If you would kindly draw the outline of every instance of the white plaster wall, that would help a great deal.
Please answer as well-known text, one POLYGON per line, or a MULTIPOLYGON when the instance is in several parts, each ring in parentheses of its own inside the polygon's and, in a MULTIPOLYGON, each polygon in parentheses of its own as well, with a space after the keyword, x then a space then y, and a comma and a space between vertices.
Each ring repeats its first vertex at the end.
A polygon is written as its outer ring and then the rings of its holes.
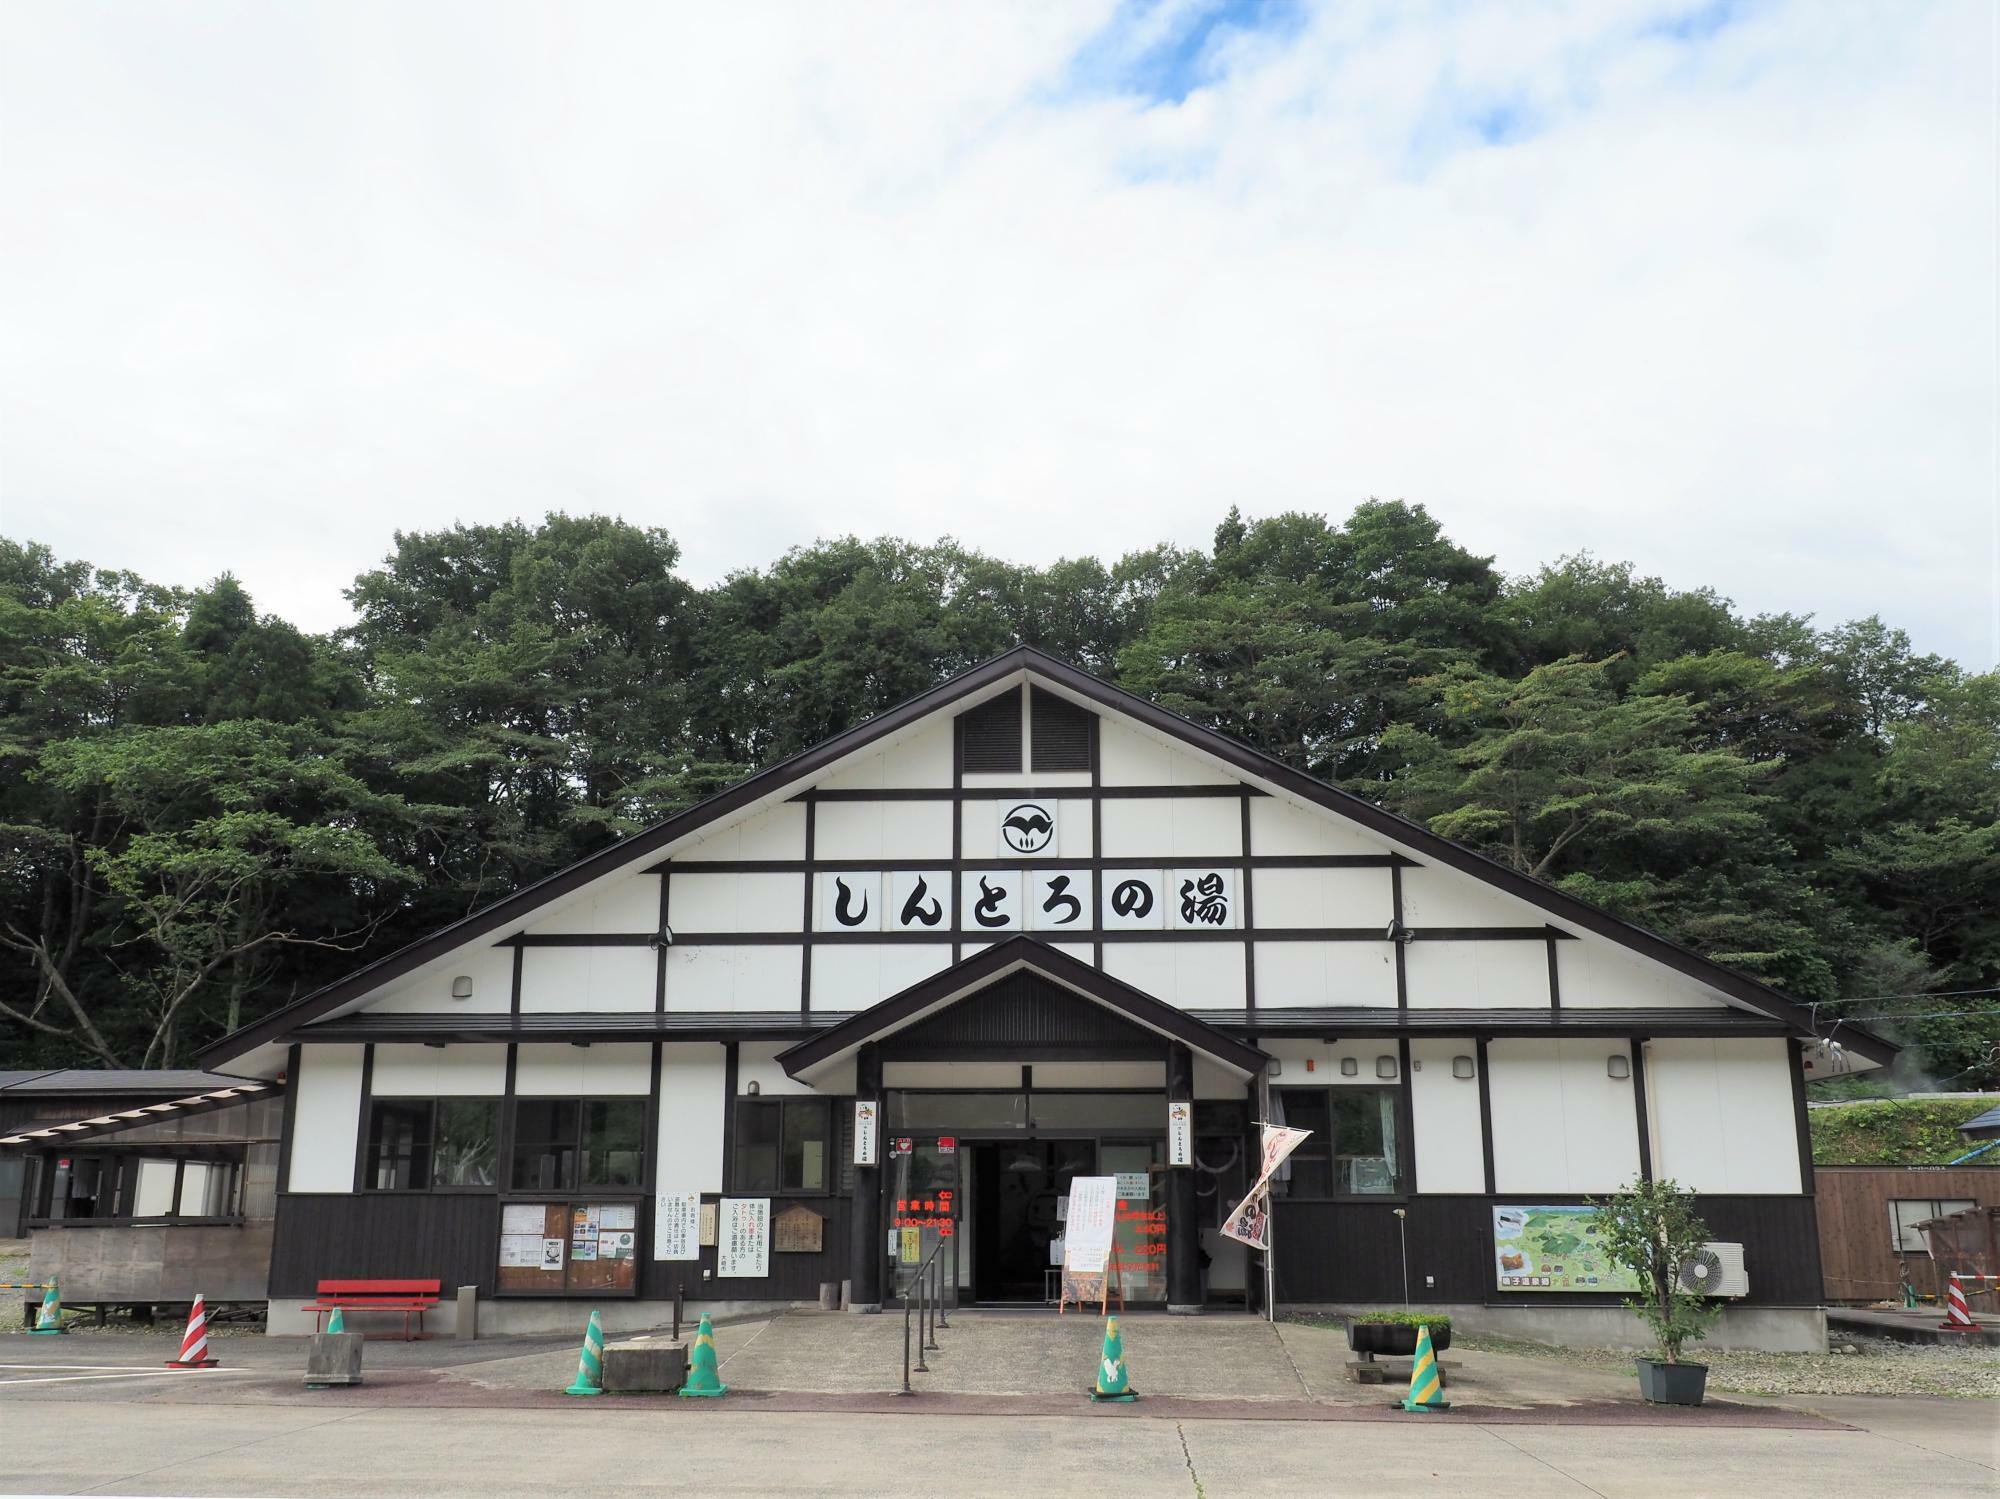
POLYGON ((428 1013, 443 1012, 473 1014, 506 1013, 511 1007, 513 952, 511 948, 469 944, 443 962, 426 966, 424 971, 390 988, 387 992, 369 999, 355 1009, 377 1013, 428 1013), (473 995, 462 1001, 450 998, 451 979, 462 974, 473 978, 473 995))
POLYGON ((444 1097, 454 1096, 499 1097, 505 1092, 505 1044, 463 1044, 432 1048, 419 1044, 377 1044, 370 1081, 373 1096, 444 1097))
MULTIPOLYGON (((1055 798, 1057 831, 1052 850, 1036 855, 1019 855, 1006 848, 999 834, 999 824, 1006 811, 1018 804, 1019 797, 997 796, 991 799, 981 798, 968 799, 961 804, 963 855, 972 859, 997 858, 1018 859, 1024 868, 1046 863, 1053 859, 1091 858, 1093 850, 1090 801, 1078 798, 1055 798)), ((1048 784, 1048 776, 1034 778, 1037 784, 1048 784)), ((949 857, 949 847, 938 857, 949 857)))
POLYGON ((883 1085, 887 1088, 930 1089, 1018 1089, 1021 1081, 1021 1063, 1004 1061, 952 1062, 886 1062, 882 1064, 883 1085))
POLYGON ((1563 1007, 1727 1009, 1732 1007, 1715 992, 1660 965, 1638 957, 1604 939, 1586 934, 1581 940, 1558 943, 1558 969, 1563 1007))
POLYGON ((739 1043, 737 1084, 739 1095, 748 1096, 753 1082, 757 1083, 759 1096, 838 1094, 852 1091, 853 1067, 851 1061, 843 1068, 830 1069, 811 1084, 790 1078, 776 1059, 779 1052, 790 1046, 793 1042, 744 1041, 739 1043))
POLYGON ((1254 797, 1251 801, 1251 851, 1258 856, 1339 855, 1378 855, 1388 852, 1388 844, 1336 815, 1316 808, 1300 807, 1280 797, 1254 797))
POLYGON ((1693 1189, 1714 1193, 1798 1193, 1801 1189, 1795 1106, 1783 1038, 1717 1039, 1659 1039, 1647 1045, 1646 1072, 1655 1171, 1693 1189))
POLYGON ((1411 1039, 1411 1090, 1418 1191, 1429 1193, 1484 1193, 1484 1167, 1475 1048, 1472 1040, 1428 1037, 1411 1039), (1467 1080, 1453 1077, 1452 1062, 1458 1055, 1475 1059, 1475 1075, 1467 1080))
POLYGON ((758 873, 728 874, 681 871, 669 883, 669 924, 678 942, 703 933, 736 932, 796 932, 802 930, 805 875, 798 873, 758 873))
POLYGON ((815 1011, 850 1012, 862 1010, 951 965, 950 945, 916 944, 843 944, 814 946, 812 953, 813 970, 812 1005, 815 1011))
POLYGON ((1546 942, 1534 941, 1424 941, 1419 927, 1417 939, 1407 945, 1405 962, 1411 1008, 1456 1008, 1547 1009, 1550 1004, 1546 942))
POLYGON ((723 1151, 726 1077, 725 1054, 720 1043, 667 1043, 662 1045, 661 1086, 656 1174, 659 1192, 719 1192, 723 1185, 723 1151))
POLYGON ((524 1097, 591 1098, 642 1095, 650 1093, 651 1047, 648 1043, 598 1043, 582 1047, 563 1043, 523 1043, 518 1047, 516 1066, 516 1095, 524 1097))
MULTIPOLYGON (((1035 1062, 1033 1076, 1035 1089, 1165 1089, 1165 1062, 1106 1061, 1102 1062, 1035 1062)), ((1160 1126, 1164 1130, 1165 1118, 1163 1101, 1160 1126)))
POLYGON ((1280 1060, 1281 1072, 1271 1080, 1277 1086, 1388 1086, 1400 1080, 1400 1058, 1394 1037, 1374 1037, 1327 1043, 1305 1038, 1270 1038, 1261 1042, 1262 1049, 1280 1060), (1355 1076, 1343 1076, 1339 1064, 1344 1057, 1356 1061, 1355 1076), (1378 1076, 1377 1063, 1384 1057, 1393 1066, 1392 1076, 1378 1076))
POLYGON ((529 934, 612 933, 652 932, 658 930, 660 875, 636 874, 606 886, 590 897, 576 899, 525 928, 529 934))
POLYGON ((1105 857, 1159 857, 1165 860, 1196 861, 1237 856, 1241 850, 1241 813, 1239 801, 1234 797, 1105 799, 1101 806, 1105 857))
POLYGON ((802 947, 787 945, 716 947, 677 944, 667 950, 666 1008, 671 1013, 786 1010, 799 1008, 802 971, 802 947))
POLYGON ((288 1189, 295 1192, 352 1192, 355 1173, 364 1047, 358 1044, 320 1044, 302 1047, 297 1075, 289 1081, 294 1098, 293 1134, 288 1189))
POLYGON ((1245 1091, 1249 1080, 1238 1076, 1210 1059, 1198 1054, 1193 1057, 1193 1094, 1196 1100, 1242 1100, 1246 1095, 1245 1091))
POLYGON ((625 1012, 654 1010, 657 984, 657 957, 651 946, 530 947, 524 951, 521 1008, 524 1013, 625 1012))
POLYGON ((1241 942, 1215 942, 1197 943, 1160 942, 1156 943, 1111 942, 1104 945, 1104 971, 1164 1002, 1185 1009, 1231 1008, 1245 1005, 1244 952, 1241 942))
POLYGON ((803 859, 804 853, 805 803, 785 802, 731 822, 706 829, 700 840, 674 854, 673 863, 754 859, 803 859))
POLYGON ((884 788, 948 788, 952 783, 952 720, 947 717, 926 723, 897 738, 847 760, 817 782, 818 789, 867 790, 884 788))
POLYGON ((1233 777, 1182 751, 1166 740, 1107 715, 1100 715, 1100 774, 1105 785, 1183 785, 1228 784, 1233 777))
POLYGON ((1442 866, 1420 866, 1402 870, 1405 924, 1420 934, 1424 927, 1520 926, 1538 928, 1546 924, 1545 912, 1527 902, 1502 893, 1467 874, 1442 866))
POLYGON ((1389 944, 1385 942, 1260 942, 1256 944, 1256 978, 1259 1007, 1361 1006, 1394 1008, 1397 1003, 1393 957, 1389 944))
POLYGON ((1364 928, 1383 931, 1394 913, 1390 872, 1387 868, 1331 868, 1327 869, 1257 869, 1251 873, 1254 917, 1257 928, 1364 928))
POLYGON ((1500 1192, 1607 1192, 1635 1178, 1638 1168, 1636 1105, 1631 1080, 1613 1081, 1606 1072, 1607 1057, 1628 1052, 1623 1042, 1597 1039, 1508 1039, 1491 1043, 1489 1053, 1496 1187, 1500 1192))
POLYGON ((823 861, 872 861, 905 857, 922 858, 948 858, 951 852, 951 802, 939 801, 823 802, 815 810, 815 859, 823 861))

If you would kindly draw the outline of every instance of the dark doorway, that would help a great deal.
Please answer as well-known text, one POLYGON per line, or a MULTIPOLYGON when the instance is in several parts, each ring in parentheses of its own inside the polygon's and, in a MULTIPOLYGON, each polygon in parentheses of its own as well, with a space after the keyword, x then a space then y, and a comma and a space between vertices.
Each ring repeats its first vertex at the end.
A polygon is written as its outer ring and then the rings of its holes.
POLYGON ((1056 1214, 1058 1199, 1067 1196, 1072 1177, 1092 1172, 1095 1156, 1094 1140, 1027 1140, 982 1144, 976 1148, 974 1165, 975 1299, 984 1302, 1042 1302, 1045 1298, 1051 1241, 1062 1233, 1056 1214))

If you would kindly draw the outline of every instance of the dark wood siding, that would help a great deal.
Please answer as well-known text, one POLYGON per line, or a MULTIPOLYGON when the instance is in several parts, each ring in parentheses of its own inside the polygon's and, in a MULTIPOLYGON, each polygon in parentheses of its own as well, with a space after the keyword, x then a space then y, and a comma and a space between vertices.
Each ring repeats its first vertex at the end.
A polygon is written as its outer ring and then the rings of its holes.
MULTIPOLYGON (((1278 1302, 1397 1302, 1403 1298, 1401 1249, 1394 1209, 1399 1203, 1294 1203, 1278 1200, 1274 1228, 1278 1302)), ((1548 1194, 1533 1197, 1419 1196, 1406 1199, 1410 1298, 1413 1303, 1527 1304, 1532 1305, 1601 1304, 1617 1297, 1502 1292, 1494 1285, 1490 1212, 1495 1202, 1577 1203, 1579 1197, 1548 1194)), ((1813 1198, 1800 1196, 1704 1196, 1696 1204, 1716 1240, 1744 1243, 1751 1290, 1744 1305, 1818 1305, 1822 1298, 1813 1198)))
MULTIPOLYGON (((798 1203, 825 1218, 820 1253, 779 1253, 774 1250, 770 1256, 770 1276, 760 1279, 719 1279, 714 1276, 716 1249, 712 1246, 701 1247, 698 1261, 665 1262, 647 1259, 641 1263, 640 1296, 649 1299, 671 1300, 677 1284, 685 1288, 687 1299, 814 1301, 822 1282, 839 1282, 848 1277, 848 1243, 851 1197, 772 1197, 772 1218, 798 1203)), ((719 1194, 703 1194, 703 1202, 720 1202, 719 1194)), ((651 1203, 645 1209, 650 1223, 651 1203)))
POLYGON ((499 1228, 499 1198, 483 1194, 374 1193, 370 1194, 286 1194, 279 1196, 269 1285, 273 1298, 311 1297, 320 1278, 439 1278, 448 1297, 457 1286, 476 1285, 482 1298, 493 1295, 499 1228))
MULTIPOLYGON (((1899 1257, 1891 1246, 1888 1202, 1895 1199, 1918 1200, 1949 1199, 1969 1200, 1980 1206, 2000 1206, 2000 1166, 1947 1168, 1817 1166, 1815 1176, 1819 1214, 1819 1234, 1826 1294, 1831 1301, 1865 1302, 1901 1296, 1899 1257)), ((1933 1264, 1926 1254, 1909 1254, 1907 1261, 1911 1282, 1920 1294, 1936 1295, 1938 1288, 1933 1264)))

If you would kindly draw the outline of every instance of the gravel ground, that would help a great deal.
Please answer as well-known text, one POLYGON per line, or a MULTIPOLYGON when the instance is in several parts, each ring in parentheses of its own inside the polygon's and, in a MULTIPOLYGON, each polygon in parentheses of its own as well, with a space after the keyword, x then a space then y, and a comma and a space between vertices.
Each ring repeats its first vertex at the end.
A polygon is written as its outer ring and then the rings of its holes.
MULTIPOLYGON (((1833 1345, 1856 1349, 1855 1353, 1781 1354, 1742 1351, 1702 1350, 1690 1355, 1708 1363, 1710 1389, 1735 1393, 1779 1395, 1878 1395, 1917 1394, 2000 1400, 2000 1350, 1962 1346, 1908 1345, 1880 1339, 1852 1338, 1833 1345)), ((1489 1338, 1455 1337, 1454 1346, 1610 1368, 1631 1368, 1631 1353, 1605 1349, 1561 1349, 1489 1338)))

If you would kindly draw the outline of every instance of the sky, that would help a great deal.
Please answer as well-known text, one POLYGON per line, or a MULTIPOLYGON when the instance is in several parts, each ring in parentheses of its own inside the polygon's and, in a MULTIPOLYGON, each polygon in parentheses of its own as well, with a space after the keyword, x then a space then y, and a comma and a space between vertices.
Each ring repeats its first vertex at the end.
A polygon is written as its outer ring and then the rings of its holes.
POLYGON ((1994 0, 1299 4, 1281 0, 865 4, 178 3, 18 0, 0 12, 0 534, 184 586, 232 570, 265 608, 317 630, 349 618, 342 590, 404 531, 570 510, 666 527, 703 584, 827 535, 947 536, 1021 563, 1207 541, 1225 510, 1346 512, 1370 496, 1423 503, 1457 540, 1519 574, 1577 550, 1828 625, 1874 612, 1977 670, 2000 655, 1994 0))

